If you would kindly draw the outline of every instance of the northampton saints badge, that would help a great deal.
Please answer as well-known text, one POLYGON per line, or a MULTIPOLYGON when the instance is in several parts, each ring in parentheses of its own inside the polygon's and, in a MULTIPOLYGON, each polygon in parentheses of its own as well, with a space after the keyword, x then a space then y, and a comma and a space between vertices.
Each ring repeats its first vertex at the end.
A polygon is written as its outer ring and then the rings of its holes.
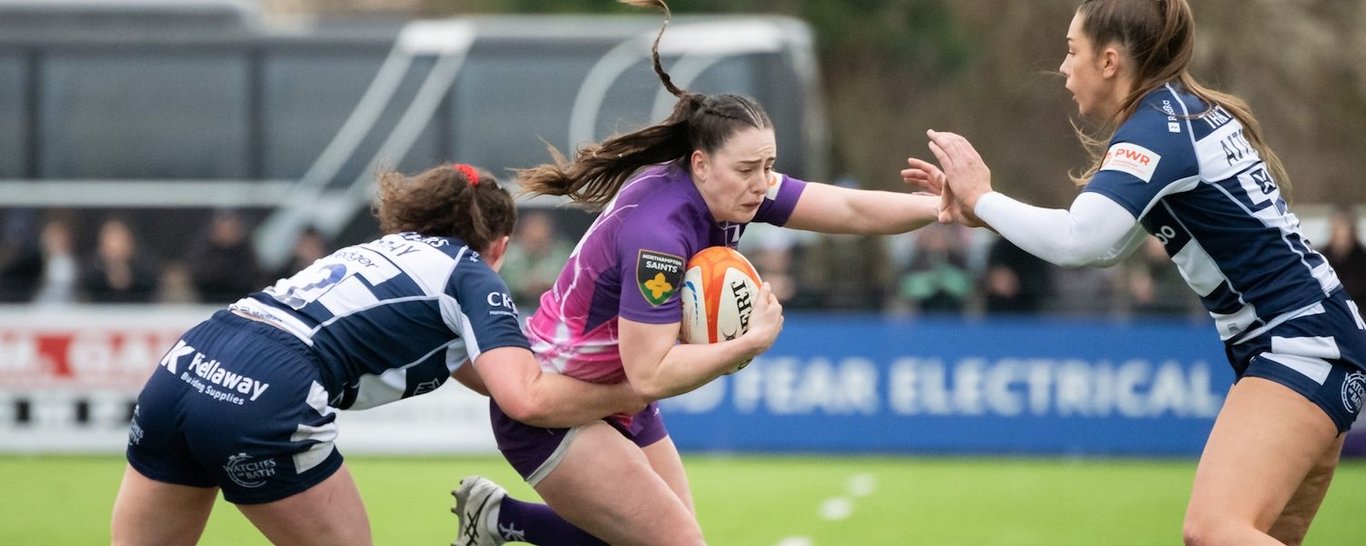
POLYGON ((683 279, 685 262, 683 258, 674 255, 642 249, 638 253, 637 268, 637 282, 643 296, 652 306, 658 306, 668 301, 677 291, 683 279))

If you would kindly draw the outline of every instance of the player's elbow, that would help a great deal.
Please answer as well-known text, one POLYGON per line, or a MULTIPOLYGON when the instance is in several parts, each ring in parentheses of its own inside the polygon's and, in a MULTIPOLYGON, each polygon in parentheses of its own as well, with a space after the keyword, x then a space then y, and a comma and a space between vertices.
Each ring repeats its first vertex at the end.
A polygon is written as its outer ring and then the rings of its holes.
POLYGON ((499 406, 503 413, 514 420, 528 425, 540 427, 554 427, 551 421, 555 415, 548 406, 542 403, 533 396, 523 394, 510 397, 508 401, 499 400, 499 406))
POLYGON ((1103 256, 1103 250, 1088 248, 1077 244, 1057 245, 1051 253, 1050 261, 1056 265, 1067 268, 1077 268, 1096 265, 1103 256))
POLYGON ((680 394, 677 390, 670 387, 659 382, 648 379, 637 380, 631 379, 630 383, 636 395, 643 400, 660 400, 680 394))

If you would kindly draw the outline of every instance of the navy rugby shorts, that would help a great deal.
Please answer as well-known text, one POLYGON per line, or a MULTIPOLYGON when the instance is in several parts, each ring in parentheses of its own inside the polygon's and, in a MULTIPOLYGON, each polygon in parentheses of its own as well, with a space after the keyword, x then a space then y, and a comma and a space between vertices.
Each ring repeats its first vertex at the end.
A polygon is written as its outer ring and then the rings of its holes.
POLYGON ((328 394, 320 384, 318 363, 306 344, 285 331, 223 311, 189 330, 159 362, 139 396, 131 426, 126 456, 131 466, 152 480, 198 487, 221 487, 225 499, 236 504, 255 504, 279 500, 317 485, 338 470, 343 459, 332 443, 336 435, 335 410, 327 406, 328 394))
MULTIPOLYGON (((527 482, 534 486, 554 469, 563 458, 578 429, 536 427, 513 420, 490 398, 490 414, 495 438, 499 449, 507 460, 527 482)), ((628 424, 615 415, 602 420, 614 427, 626 438, 642 448, 653 444, 669 436, 659 411, 658 403, 654 402, 638 413, 631 415, 628 424)))
POLYGON ((1287 386, 1314 402, 1334 421, 1340 434, 1347 431, 1362 409, 1363 399, 1366 395, 1366 327, 1355 305, 1340 288, 1307 312, 1276 326, 1254 338, 1225 344, 1226 353, 1238 377, 1260 377, 1287 386))

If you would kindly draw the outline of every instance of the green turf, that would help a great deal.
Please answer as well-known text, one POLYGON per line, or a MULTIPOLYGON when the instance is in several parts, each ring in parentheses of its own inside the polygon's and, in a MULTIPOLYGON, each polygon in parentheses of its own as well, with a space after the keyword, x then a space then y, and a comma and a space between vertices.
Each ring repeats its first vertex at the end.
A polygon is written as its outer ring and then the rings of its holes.
MULTIPOLYGON (((686 460, 702 524, 712 545, 777 545, 785 539, 817 545, 1013 545, 1180 544, 1180 522, 1195 461, 1121 461, 1042 459, 983 459, 763 457, 690 457, 686 460), (845 507, 841 518, 822 517, 825 504, 845 507)), ((0 496, 0 544, 99 544, 108 542, 108 515, 124 464, 118 457, 0 457, 0 480, 8 494, 0 496)), ((455 519, 449 512, 449 489, 466 473, 481 473, 509 486, 517 497, 531 492, 500 459, 459 457, 450 459, 353 457, 348 460, 365 497, 377 545, 448 544, 454 536, 455 519)), ((1366 461, 1344 462, 1309 537, 1308 544, 1345 545, 1366 543, 1366 502, 1360 493, 1366 486, 1366 461)), ((201 545, 266 544, 230 505, 219 502, 201 545)))

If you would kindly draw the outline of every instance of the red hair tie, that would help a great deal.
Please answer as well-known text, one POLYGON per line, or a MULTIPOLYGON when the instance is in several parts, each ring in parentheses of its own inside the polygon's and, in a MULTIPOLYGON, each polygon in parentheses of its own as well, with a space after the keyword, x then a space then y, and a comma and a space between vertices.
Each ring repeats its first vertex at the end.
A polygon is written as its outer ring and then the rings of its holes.
POLYGON ((459 163, 452 165, 452 168, 460 172, 466 179, 470 186, 477 187, 480 178, 476 169, 471 165, 463 163, 459 163))

